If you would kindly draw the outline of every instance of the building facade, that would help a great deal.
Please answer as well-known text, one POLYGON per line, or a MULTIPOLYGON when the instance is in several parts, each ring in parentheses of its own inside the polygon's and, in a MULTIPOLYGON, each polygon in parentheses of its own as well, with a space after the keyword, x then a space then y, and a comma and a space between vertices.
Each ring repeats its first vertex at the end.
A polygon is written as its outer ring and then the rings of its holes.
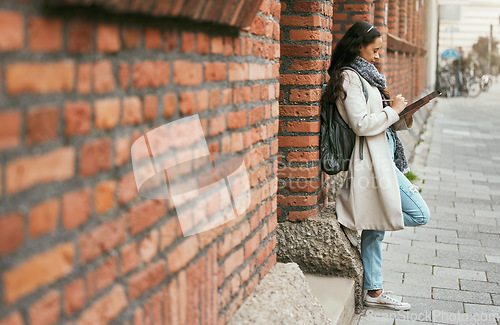
MULTIPOLYGON (((278 221, 299 221, 316 216, 326 203, 327 177, 319 168, 319 125, 321 86, 326 80, 332 46, 354 22, 365 19, 375 24, 383 34, 384 48, 379 68, 387 77, 391 90, 413 99, 425 89, 425 41, 427 0, 303 1, 284 0, 177 1, 7 0, 0 2, 0 324, 225 324, 276 262, 276 227, 278 221), (134 164, 136 157, 158 161, 150 149, 163 146, 176 149, 174 164, 192 161, 182 175, 198 175, 200 148, 185 150, 197 129, 203 130, 203 145, 212 153, 231 153, 243 158, 249 187, 227 183, 232 193, 246 192, 244 213, 235 207, 235 216, 206 229, 186 235, 186 227, 196 227, 205 219, 232 205, 214 190, 205 192, 206 200, 188 199, 177 201, 171 192, 167 198, 143 197, 134 164), (130 149, 160 127, 175 122, 176 132, 155 142, 146 140, 147 148, 138 153, 130 149)), ((174 181, 170 174, 163 177, 163 182, 174 181)))

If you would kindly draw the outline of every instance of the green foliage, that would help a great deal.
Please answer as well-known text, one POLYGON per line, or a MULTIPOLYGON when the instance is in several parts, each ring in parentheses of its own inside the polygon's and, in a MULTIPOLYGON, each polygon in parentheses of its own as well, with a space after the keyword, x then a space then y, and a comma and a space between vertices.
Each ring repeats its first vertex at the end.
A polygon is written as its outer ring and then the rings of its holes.
POLYGON ((414 181, 420 178, 412 172, 410 170, 409 172, 405 174, 405 175, 410 182, 414 181))

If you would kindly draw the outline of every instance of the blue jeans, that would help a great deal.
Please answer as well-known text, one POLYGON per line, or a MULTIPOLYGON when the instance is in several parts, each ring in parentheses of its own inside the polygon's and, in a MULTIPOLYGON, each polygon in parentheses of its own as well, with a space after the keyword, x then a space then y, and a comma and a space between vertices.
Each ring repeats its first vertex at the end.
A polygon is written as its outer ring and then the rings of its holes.
MULTIPOLYGON (((361 253, 364 270, 364 281, 363 286, 365 290, 377 290, 383 288, 382 265, 382 242, 384 238, 385 231, 369 230, 363 230, 361 237, 361 253)), ((429 208, 419 193, 418 188, 409 181, 406 177, 394 164, 399 185, 404 221, 404 226, 420 226, 426 224, 430 216, 429 208)), ((386 132, 393 160, 394 160, 395 142, 393 131, 389 128, 386 132)))

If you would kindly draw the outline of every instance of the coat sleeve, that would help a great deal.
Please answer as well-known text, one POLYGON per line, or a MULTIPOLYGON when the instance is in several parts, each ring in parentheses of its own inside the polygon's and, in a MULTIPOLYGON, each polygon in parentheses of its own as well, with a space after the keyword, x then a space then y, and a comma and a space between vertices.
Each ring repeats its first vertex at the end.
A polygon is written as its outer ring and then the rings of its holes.
POLYGON ((399 120, 399 115, 390 107, 385 107, 382 112, 374 113, 370 113, 362 89, 361 79, 353 72, 345 71, 343 87, 346 91, 347 95, 344 101, 344 105, 347 115, 349 125, 358 136, 372 136, 377 135, 383 132, 393 124, 399 120))
POLYGON ((408 130, 412 127, 413 123, 413 117, 410 117, 408 124, 404 118, 401 118, 393 125, 393 129, 397 131, 408 130))

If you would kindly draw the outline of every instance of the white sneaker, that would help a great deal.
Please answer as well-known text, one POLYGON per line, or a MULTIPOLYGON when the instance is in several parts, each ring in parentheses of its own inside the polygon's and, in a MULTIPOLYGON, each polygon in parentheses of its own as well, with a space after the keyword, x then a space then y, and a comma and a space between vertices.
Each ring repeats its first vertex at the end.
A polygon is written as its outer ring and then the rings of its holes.
POLYGON ((354 247, 358 247, 359 245, 359 238, 357 230, 353 230, 344 226, 345 225, 340 224, 341 227, 346 236, 350 242, 354 247))
POLYGON ((365 305, 369 307, 384 308, 398 310, 398 311, 405 310, 410 310, 411 306, 410 304, 400 301, 392 297, 388 296, 387 292, 382 292, 379 296, 374 298, 367 294, 365 296, 365 305))

